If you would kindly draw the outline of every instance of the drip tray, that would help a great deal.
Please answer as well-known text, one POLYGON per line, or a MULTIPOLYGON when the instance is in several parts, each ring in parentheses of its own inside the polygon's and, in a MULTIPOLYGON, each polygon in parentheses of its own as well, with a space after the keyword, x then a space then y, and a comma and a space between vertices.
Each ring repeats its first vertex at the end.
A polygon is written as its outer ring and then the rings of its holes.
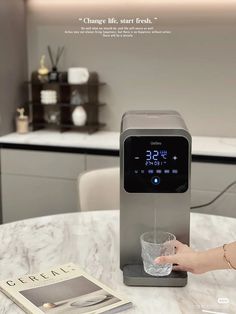
POLYGON ((129 265, 125 265, 123 268, 123 275, 124 283, 129 286, 143 286, 176 287, 182 287, 186 285, 187 283, 187 272, 179 271, 177 272, 173 271, 167 276, 162 276, 158 277, 152 276, 148 274, 144 271, 143 265, 137 264, 131 264, 129 265))

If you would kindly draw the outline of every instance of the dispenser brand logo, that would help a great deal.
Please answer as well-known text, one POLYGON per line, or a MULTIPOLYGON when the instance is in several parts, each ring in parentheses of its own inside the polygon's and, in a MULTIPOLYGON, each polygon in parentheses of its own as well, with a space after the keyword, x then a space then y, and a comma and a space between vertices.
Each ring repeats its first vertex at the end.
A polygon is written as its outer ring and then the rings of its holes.
POLYGON ((162 145, 162 142, 155 141, 151 141, 150 144, 151 145, 162 145))

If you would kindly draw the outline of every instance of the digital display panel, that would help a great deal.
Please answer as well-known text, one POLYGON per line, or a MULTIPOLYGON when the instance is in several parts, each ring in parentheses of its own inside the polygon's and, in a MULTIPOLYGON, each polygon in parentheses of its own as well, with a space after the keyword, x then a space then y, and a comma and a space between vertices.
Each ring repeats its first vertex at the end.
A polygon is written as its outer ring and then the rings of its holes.
POLYGON ((127 192, 134 193, 184 193, 188 188, 188 174, 189 152, 189 145, 186 138, 179 136, 158 136, 133 136, 126 138, 124 145, 124 187, 127 192))

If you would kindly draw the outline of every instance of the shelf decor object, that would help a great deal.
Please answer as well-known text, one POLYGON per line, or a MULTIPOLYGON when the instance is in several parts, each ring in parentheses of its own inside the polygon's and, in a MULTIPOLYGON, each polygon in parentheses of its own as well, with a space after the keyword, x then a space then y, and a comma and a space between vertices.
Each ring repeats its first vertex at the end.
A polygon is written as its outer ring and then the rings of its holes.
POLYGON ((29 121, 28 116, 25 115, 25 109, 23 108, 17 108, 17 112, 20 114, 16 117, 16 132, 20 134, 23 134, 28 133, 29 129, 29 121))
POLYGON ((68 68, 68 82, 71 84, 82 84, 87 83, 87 82, 89 78, 89 72, 87 68, 78 67, 68 68))
POLYGON ((56 104, 57 102, 57 94, 55 90, 41 90, 40 94, 41 98, 41 103, 44 104, 56 104))
POLYGON ((76 88, 72 91, 71 95, 70 102, 72 105, 81 105, 83 102, 83 100, 77 89, 76 88))
POLYGON ((41 81, 39 82, 45 83, 43 82, 48 82, 48 77, 49 71, 47 67, 45 65, 45 55, 42 55, 40 59, 40 66, 38 70, 38 79, 41 81))
POLYGON ((52 50, 50 46, 48 46, 48 51, 50 59, 52 66, 52 70, 49 72, 48 77, 50 82, 55 82, 59 81, 59 77, 58 66, 59 61, 63 53, 64 49, 64 47, 58 47, 55 60, 54 62, 53 54, 52 50))
POLYGON ((99 102, 99 89, 106 84, 101 82, 100 83, 98 75, 96 72, 90 72, 87 83, 75 84, 70 84, 67 79, 68 75, 67 72, 60 72, 59 79, 58 81, 43 82, 39 79, 37 70, 31 74, 31 81, 26 83, 30 86, 30 92, 31 100, 27 102, 27 107, 30 117, 32 130, 36 130, 45 128, 49 129, 57 129, 62 132, 72 130, 90 133, 94 133, 106 125, 99 122, 99 108, 105 104, 99 102), (50 91, 54 91, 51 104, 50 102, 49 104, 47 96, 45 102, 45 91, 50 91), (56 103, 55 100, 55 94, 56 96, 56 103))
POLYGON ((74 110, 72 114, 72 120, 74 125, 79 126, 84 126, 86 124, 87 116, 86 112, 82 106, 77 106, 74 110))

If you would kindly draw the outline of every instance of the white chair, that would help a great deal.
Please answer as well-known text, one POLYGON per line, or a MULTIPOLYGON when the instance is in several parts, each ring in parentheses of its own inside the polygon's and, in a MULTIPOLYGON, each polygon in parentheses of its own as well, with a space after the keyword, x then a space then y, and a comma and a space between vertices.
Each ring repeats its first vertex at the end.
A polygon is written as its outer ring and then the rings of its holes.
POLYGON ((79 204, 79 208, 81 211, 102 210, 115 209, 119 209, 119 188, 120 172, 118 167, 116 168, 110 168, 98 169, 85 172, 81 174, 78 178, 79 204))

